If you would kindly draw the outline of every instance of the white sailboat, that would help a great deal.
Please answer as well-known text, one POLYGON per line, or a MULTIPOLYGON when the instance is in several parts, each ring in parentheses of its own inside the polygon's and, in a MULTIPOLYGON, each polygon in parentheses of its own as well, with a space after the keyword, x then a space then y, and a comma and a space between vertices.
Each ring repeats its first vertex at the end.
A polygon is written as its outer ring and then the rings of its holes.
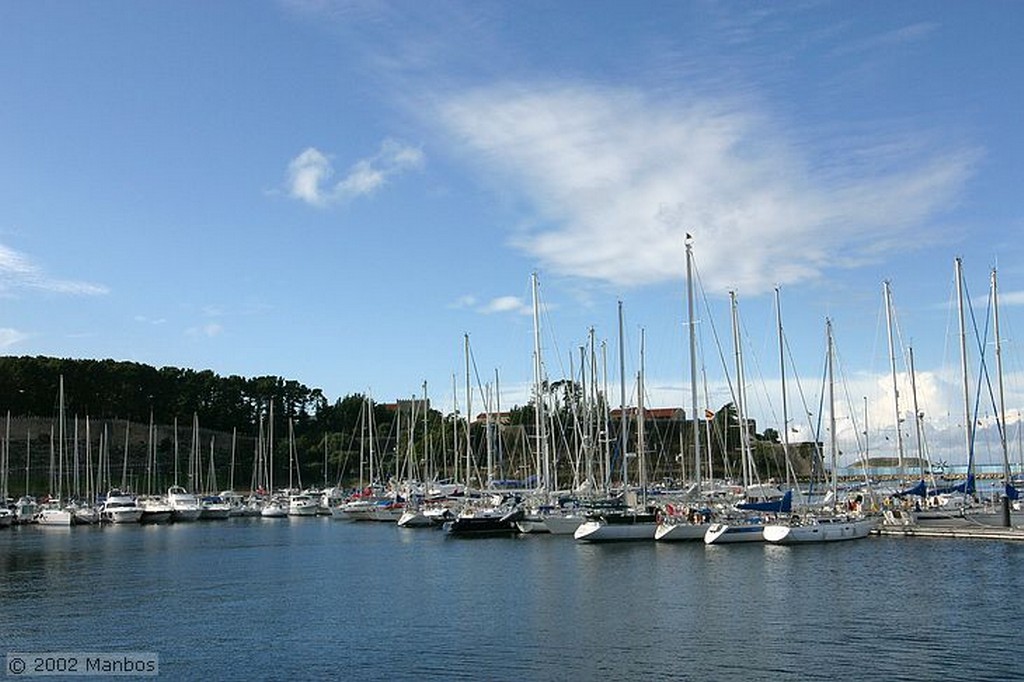
POLYGON ((51 425, 50 471, 51 485, 51 497, 38 511, 37 520, 40 525, 51 526, 72 526, 74 514, 62 498, 63 490, 64 444, 64 393, 63 374, 59 379, 59 392, 58 441, 56 467, 56 472, 54 466, 53 430, 51 425))
POLYGON ((704 544, 763 542, 763 531, 766 520, 762 514, 788 511, 793 491, 788 491, 780 498, 774 493, 782 491, 772 490, 770 495, 753 495, 753 465, 748 427, 745 409, 746 405, 745 379, 739 328, 738 306, 735 291, 730 291, 732 322, 737 381, 736 398, 737 414, 740 432, 741 462, 744 488, 748 502, 736 505, 736 512, 733 519, 725 519, 709 526, 704 536, 704 544))
MULTIPOLYGON (((830 510, 793 516, 787 520, 766 525, 763 530, 763 539, 769 543, 784 544, 842 541, 867 537, 879 520, 874 517, 867 517, 857 511, 849 513, 837 512, 834 506, 830 510)), ((831 464, 831 493, 829 497, 833 505, 837 503, 838 483, 837 479, 838 453, 836 426, 834 384, 834 345, 831 320, 826 319, 826 328, 831 464)))
MULTIPOLYGON (((688 341, 691 387, 691 404, 692 432, 694 459, 693 492, 699 498, 701 494, 701 458, 700 435, 698 425, 698 383, 695 322, 696 321, 693 282, 692 239, 687 234, 686 249, 687 295, 688 317, 688 341)), ((677 514, 674 505, 668 505, 661 516, 654 535, 655 540, 666 542, 673 541, 697 541, 703 539, 711 525, 710 514, 700 509, 685 509, 677 514)))
MULTIPOLYGON (((599 542, 654 540, 658 525, 658 516, 655 508, 647 506, 646 499, 647 478, 646 473, 645 405, 644 394, 644 336, 642 331, 641 336, 641 358, 637 384, 638 388, 637 413, 637 443, 638 475, 642 499, 638 502, 635 492, 629 490, 624 476, 624 488, 626 492, 626 507, 594 515, 576 529, 573 535, 576 541, 588 543, 599 542)), ((625 470, 625 429, 622 440, 625 470)), ((620 307, 620 330, 621 328, 621 305, 620 307)))
POLYGON ((5 434, 0 451, 0 527, 7 527, 13 525, 15 518, 14 511, 8 508, 10 447, 10 410, 7 413, 5 434))

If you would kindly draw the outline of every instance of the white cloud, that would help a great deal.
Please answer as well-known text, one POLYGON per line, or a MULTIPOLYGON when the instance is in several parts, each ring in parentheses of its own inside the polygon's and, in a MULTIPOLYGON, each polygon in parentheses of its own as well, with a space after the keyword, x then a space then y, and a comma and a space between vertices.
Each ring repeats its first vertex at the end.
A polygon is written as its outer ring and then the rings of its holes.
POLYGON ((1000 306, 1006 305, 1007 306, 1017 306, 1024 305, 1024 291, 1016 291, 1014 292, 1000 292, 998 297, 1000 306))
POLYGON ((0 328, 0 349, 6 349, 17 345, 28 338, 29 338, 29 335, 12 328, 0 328))
POLYGON ((877 140, 848 151, 848 162, 787 134, 750 108, 707 100, 656 100, 632 90, 593 87, 534 89, 493 86, 450 98, 440 106, 441 118, 455 137, 475 153, 487 170, 518 186, 536 209, 538 226, 517 236, 514 243, 554 272, 623 285, 638 285, 682 278, 685 233, 692 233, 705 287, 716 292, 734 287, 751 294, 818 277, 826 267, 855 265, 907 244, 909 231, 957 197, 978 155, 972 150, 926 152, 909 145, 884 145, 877 140))
POLYGON ((478 311, 485 314, 504 313, 530 314, 533 308, 517 296, 502 296, 493 299, 480 307, 478 311))
POLYGON ((224 327, 220 324, 216 323, 207 323, 207 324, 186 329, 186 335, 195 338, 212 338, 218 336, 224 331, 224 327))
POLYGON ((466 294, 457 298, 454 302, 449 305, 449 307, 458 309, 465 308, 469 308, 475 306, 477 301, 476 297, 470 294, 466 294))
POLYGON ((425 158, 422 150, 390 140, 385 140, 376 154, 372 157, 355 162, 343 178, 332 184, 331 181, 335 174, 330 158, 320 151, 312 147, 306 149, 289 163, 287 175, 289 196, 313 205, 321 207, 374 193, 387 183, 389 179, 404 172, 418 169, 423 166, 425 158))
POLYGON ((56 279, 49 276, 25 255, 0 244, 0 292, 16 288, 27 288, 41 290, 59 294, 82 295, 99 295, 108 293, 108 287, 86 282, 56 279))

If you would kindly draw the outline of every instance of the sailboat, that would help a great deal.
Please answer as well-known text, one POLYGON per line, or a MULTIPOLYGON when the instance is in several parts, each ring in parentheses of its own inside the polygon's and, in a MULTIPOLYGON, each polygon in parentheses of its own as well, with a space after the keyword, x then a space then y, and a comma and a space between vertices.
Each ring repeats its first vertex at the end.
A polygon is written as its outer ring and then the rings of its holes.
MULTIPOLYGON (((603 511, 592 513, 590 519, 580 525, 573 534, 576 541, 588 543, 618 541, 653 540, 658 527, 658 512, 655 507, 647 505, 646 446, 644 386, 644 336, 641 332, 641 366, 637 377, 638 395, 636 415, 637 419, 637 455, 639 474, 639 490, 641 498, 638 506, 637 493, 628 488, 625 472, 628 461, 625 451, 626 433, 623 427, 621 441, 623 460, 623 483, 625 503, 603 511)), ((620 303, 619 312, 620 342, 621 345, 622 311, 620 303)), ((623 400, 623 414, 625 414, 625 401, 623 400)))
POLYGON ((64 391, 63 374, 59 380, 59 400, 58 439, 56 468, 56 479, 54 479, 54 464, 53 431, 51 426, 51 448, 50 452, 51 460, 51 496, 48 502, 41 507, 37 515, 38 524, 49 526, 72 526, 74 513, 62 500, 63 488, 63 472, 65 460, 64 405, 64 391))
POLYGON ((746 405, 745 379, 740 336, 738 305, 735 291, 730 291, 737 384, 736 395, 737 416, 740 430, 741 466, 746 501, 735 505, 734 518, 726 518, 709 526, 704 536, 704 544, 719 544, 749 542, 762 542, 766 516, 791 512, 792 490, 783 492, 775 486, 753 485, 754 465, 752 459, 749 428, 745 411, 746 405))
POLYGON ((10 410, 7 413, 5 434, 0 452, 0 527, 7 527, 13 525, 15 518, 14 512, 8 508, 10 445, 10 410))
MULTIPOLYGON (((786 544, 839 541, 857 539, 867 537, 879 520, 875 517, 866 517, 857 510, 848 513, 836 513, 834 506, 830 513, 814 513, 792 516, 787 521, 771 523, 763 527, 763 539, 769 543, 786 544)), ((838 489, 837 482, 838 452, 836 426, 834 386, 834 347, 831 320, 826 320, 827 356, 830 420, 831 478, 831 500, 836 503, 838 489)))
MULTIPOLYGON (((691 401, 692 431, 694 458, 693 493, 699 498, 701 494, 701 458, 700 435, 698 425, 698 386, 694 294, 693 283, 692 240, 687 234, 686 254, 689 359, 691 384, 691 401)), ((681 509, 678 514, 675 507, 669 503, 661 516, 654 536, 656 540, 664 542, 673 541, 691 541, 702 540, 710 527, 712 512, 710 508, 702 505, 681 509)))
MULTIPOLYGON (((156 431, 151 411, 148 436, 147 473, 147 494, 136 498, 136 502, 143 510, 139 523, 165 523, 171 520, 173 510, 164 497, 153 493, 156 489, 156 431)), ((175 434, 177 433, 177 423, 175 419, 175 434)), ((175 435, 175 444, 178 441, 175 435)), ((88 432, 88 420, 86 426, 88 432)))

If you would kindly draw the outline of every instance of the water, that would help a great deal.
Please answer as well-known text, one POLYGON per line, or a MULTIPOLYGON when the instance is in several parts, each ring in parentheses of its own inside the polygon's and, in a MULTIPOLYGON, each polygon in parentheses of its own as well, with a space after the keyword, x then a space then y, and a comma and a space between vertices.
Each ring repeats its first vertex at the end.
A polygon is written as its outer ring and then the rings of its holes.
POLYGON ((133 651, 158 653, 161 676, 170 679, 562 680, 567 679, 705 680, 712 679, 833 680, 836 676, 894 680, 1024 678, 1020 655, 1017 610, 1024 585, 1024 545, 1000 542, 883 538, 816 546, 661 544, 580 545, 565 537, 455 539, 440 532, 318 519, 243 519, 162 526, 121 526, 70 529, 27 527, 0 530, 0 651, 133 651))

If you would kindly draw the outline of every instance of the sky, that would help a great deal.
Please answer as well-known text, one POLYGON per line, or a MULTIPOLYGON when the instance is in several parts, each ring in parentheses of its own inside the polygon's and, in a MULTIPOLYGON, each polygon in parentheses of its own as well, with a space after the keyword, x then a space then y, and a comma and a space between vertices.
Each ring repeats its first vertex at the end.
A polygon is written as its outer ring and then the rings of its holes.
MULTIPOLYGON (((987 378, 974 417, 990 438, 998 409, 986 386, 995 385, 990 276, 997 267, 1007 429, 1013 461, 1020 459, 1016 426, 1024 395, 1015 326, 1024 305, 1022 232, 1024 5, 1013 2, 460 2, 291 0, 155 3, 88 1, 0 3, 0 353, 123 360, 249 376, 278 375, 324 391, 330 401, 358 392, 388 401, 427 393, 436 408, 466 410, 466 342, 469 338, 473 413, 492 395, 492 410, 527 402, 533 377, 534 329, 532 274, 536 273, 543 373, 552 381, 575 376, 592 329, 613 404, 625 383, 628 403, 635 405, 641 367, 646 405, 691 407, 685 253, 691 234, 698 306, 694 327, 700 352, 700 409, 732 401, 727 384, 736 374, 729 292, 735 292, 748 415, 780 431, 785 403, 794 440, 809 437, 829 412, 822 404, 826 317, 832 321, 837 358, 837 431, 846 461, 861 453, 893 455, 899 409, 909 456, 916 456, 911 395, 916 392, 931 457, 963 462, 965 409, 955 302, 954 259, 961 258, 971 317, 969 395, 987 378), (882 281, 891 282, 900 405, 893 396, 882 281), (778 286, 787 348, 787 394, 783 402, 775 313, 778 286), (913 344, 916 390, 911 392, 907 347, 913 344), (621 301, 623 338, 621 371, 618 312, 621 301)), ((979 461, 1001 461, 1002 453, 979 437, 979 461)))

